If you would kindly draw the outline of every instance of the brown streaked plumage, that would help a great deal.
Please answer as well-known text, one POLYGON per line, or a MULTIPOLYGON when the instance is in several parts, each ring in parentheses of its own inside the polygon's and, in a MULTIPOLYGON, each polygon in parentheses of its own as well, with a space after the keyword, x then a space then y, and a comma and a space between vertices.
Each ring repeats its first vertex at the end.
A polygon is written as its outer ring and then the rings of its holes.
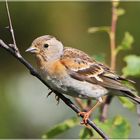
MULTIPOLYGON (((38 70, 42 76, 50 86, 56 90, 60 91, 61 93, 81 98, 86 98, 96 99, 101 102, 102 100, 102 96, 103 96, 109 93, 108 90, 113 90, 112 94, 128 97, 134 101, 140 104, 140 97, 139 97, 135 95, 133 90, 125 86, 122 82, 125 81, 131 81, 119 76, 113 72, 106 66, 105 65, 98 62, 90 57, 85 53, 84 52, 77 49, 65 47, 64 49, 63 44, 54 37, 49 35, 45 35, 38 38, 34 40, 30 48, 26 50, 35 54, 37 61, 38 70), (117 92, 115 94, 115 91, 119 91, 117 92)), ((86 112, 81 112, 80 114, 84 115, 83 121, 86 125, 88 117, 95 108, 94 106, 90 111, 86 112)), ((97 102, 96 107, 98 104, 97 102)))

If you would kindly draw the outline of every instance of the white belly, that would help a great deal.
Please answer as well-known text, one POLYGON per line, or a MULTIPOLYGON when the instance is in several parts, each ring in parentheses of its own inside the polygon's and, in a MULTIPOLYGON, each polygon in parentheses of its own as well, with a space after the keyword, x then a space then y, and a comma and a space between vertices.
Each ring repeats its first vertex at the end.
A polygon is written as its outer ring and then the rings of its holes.
POLYGON ((89 83, 85 81, 79 81, 70 77, 70 76, 62 78, 63 79, 59 80, 56 78, 55 77, 53 78, 49 76, 45 77, 46 81, 52 88, 57 90, 64 94, 65 94, 75 97, 84 98, 88 99, 86 98, 91 98, 98 99, 103 96, 107 94, 108 93, 107 89, 104 88, 98 85, 96 85, 89 83))

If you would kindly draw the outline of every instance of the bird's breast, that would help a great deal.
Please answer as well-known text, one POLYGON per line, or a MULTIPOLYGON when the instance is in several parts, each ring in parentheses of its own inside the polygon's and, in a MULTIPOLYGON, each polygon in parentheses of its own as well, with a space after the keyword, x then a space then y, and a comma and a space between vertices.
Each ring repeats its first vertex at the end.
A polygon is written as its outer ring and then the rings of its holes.
POLYGON ((45 76, 45 77, 49 75, 50 77, 59 78, 64 77, 67 73, 65 66, 58 60, 49 61, 49 62, 42 60, 44 59, 39 58, 37 62, 38 71, 44 76, 45 76))
POLYGON ((45 63, 40 69, 40 72, 42 77, 52 88, 61 92, 62 93, 76 97, 85 98, 95 98, 97 99, 102 96, 106 94, 107 93, 106 89, 105 89, 102 87, 101 86, 92 84, 85 81, 81 81, 74 79, 73 78, 69 76, 65 67, 61 62, 57 60, 58 61, 49 62, 45 63))

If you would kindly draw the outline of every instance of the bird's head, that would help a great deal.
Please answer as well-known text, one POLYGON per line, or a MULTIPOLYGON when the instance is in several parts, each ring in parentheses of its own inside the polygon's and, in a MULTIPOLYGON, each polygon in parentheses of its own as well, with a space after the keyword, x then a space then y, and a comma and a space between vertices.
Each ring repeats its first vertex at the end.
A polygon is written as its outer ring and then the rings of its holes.
POLYGON ((31 47, 29 47, 26 51, 26 52, 30 52, 36 55, 36 56, 43 57, 47 60, 52 59, 56 59, 62 55, 63 51, 63 44, 54 37, 49 35, 45 35, 37 38, 32 42, 31 47))

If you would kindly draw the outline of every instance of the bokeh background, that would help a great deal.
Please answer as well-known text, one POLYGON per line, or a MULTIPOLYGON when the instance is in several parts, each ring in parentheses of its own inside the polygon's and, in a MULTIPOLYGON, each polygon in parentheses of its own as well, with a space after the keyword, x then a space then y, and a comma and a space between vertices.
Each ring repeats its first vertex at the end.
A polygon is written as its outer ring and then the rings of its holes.
MULTIPOLYGON (((111 2, 49 2, 9 2, 9 6, 17 44, 23 56, 36 67, 34 57, 27 53, 25 53, 25 49, 27 49, 35 38, 42 35, 49 34, 55 36, 62 41, 65 46, 69 46, 83 50, 92 56, 97 54, 104 56, 106 64, 110 65, 110 56, 109 39, 107 34, 103 32, 99 32, 95 34, 89 34, 87 31, 89 27, 96 26, 110 26, 111 22, 111 2)), ((57 105, 54 95, 47 98, 46 97, 48 90, 39 80, 29 74, 28 70, 14 58, 1 48, 0 51, 0 138, 41 138, 42 134, 43 134, 54 125, 64 120, 76 115, 73 111, 66 106, 62 101, 57 105)), ((120 53, 117 60, 117 71, 120 75, 122 67, 126 65, 122 58, 127 54, 133 54, 140 55, 140 32, 139 28, 140 24, 140 2, 121 2, 119 7, 125 8, 126 14, 120 17, 117 26, 117 43, 118 45, 121 41, 125 31, 129 31, 133 36, 135 40, 133 44, 133 48, 132 50, 120 53)), ((120 114, 126 118, 130 122, 132 127, 131 129, 130 138, 140 138, 140 128, 138 125, 138 118, 136 110, 132 111, 122 107, 122 106, 115 96, 111 104, 109 112, 109 119, 116 115, 120 114)), ((0 38, 2 39, 7 43, 11 43, 12 41, 9 31, 4 27, 8 27, 8 20, 4 1, 0 3, 0 38)), ((79 138, 78 134, 81 127, 80 125, 75 128, 57 137, 58 138, 79 138)), ((129 77, 136 81, 136 87, 140 92, 140 78, 134 78, 129 77)))

